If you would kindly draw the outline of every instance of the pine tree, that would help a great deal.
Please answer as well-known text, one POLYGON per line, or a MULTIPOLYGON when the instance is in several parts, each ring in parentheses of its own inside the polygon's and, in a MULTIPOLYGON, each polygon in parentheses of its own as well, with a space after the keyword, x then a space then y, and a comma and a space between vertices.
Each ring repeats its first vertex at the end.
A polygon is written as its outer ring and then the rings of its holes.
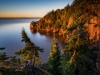
POLYGON ((84 17, 83 19, 77 19, 79 18, 75 19, 73 23, 67 30, 68 34, 70 34, 70 37, 67 41, 66 39, 65 47, 62 51, 63 56, 62 65, 65 70, 71 75, 95 75, 95 74, 94 70, 96 66, 95 67, 95 63, 97 58, 96 54, 97 55, 95 52, 97 50, 96 48, 92 46, 92 40, 89 39, 89 34, 85 25, 84 25, 86 21, 85 21, 84 17))
POLYGON ((5 52, 3 52, 1 51, 5 49, 6 48, 2 47, 0 49, 0 59, 3 63, 4 60, 10 59, 9 58, 5 52))
POLYGON ((4 66, 5 61, 9 59, 9 58, 5 52, 3 52, 1 51, 5 49, 6 48, 2 47, 0 49, 0 64, 1 62, 0 67, 3 66, 4 66))
POLYGON ((49 68, 49 72, 53 75, 62 75, 61 62, 60 63, 61 59, 61 55, 58 44, 56 40, 56 38, 53 38, 52 42, 51 47, 50 55, 48 59, 49 68))
POLYGON ((21 60, 24 61, 31 59, 33 59, 33 64, 37 62, 36 61, 38 62, 38 58, 40 62, 40 58, 38 52, 40 52, 38 51, 43 52, 43 49, 42 49, 34 44, 27 35, 27 32, 26 34, 24 27, 22 30, 22 42, 25 42, 25 46, 21 49, 16 52, 15 54, 20 55, 21 55, 21 60))
POLYGON ((4 50, 6 48, 2 47, 1 46, 0 50, 4 50))
POLYGON ((12 65, 15 64, 19 65, 21 62, 20 63, 20 58, 18 58, 15 56, 11 56, 9 59, 9 61, 12 65))

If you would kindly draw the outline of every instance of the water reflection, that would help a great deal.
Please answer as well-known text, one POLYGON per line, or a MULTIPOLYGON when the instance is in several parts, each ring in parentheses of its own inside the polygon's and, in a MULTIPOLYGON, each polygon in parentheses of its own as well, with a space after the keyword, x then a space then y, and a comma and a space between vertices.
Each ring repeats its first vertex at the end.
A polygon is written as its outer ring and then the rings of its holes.
MULTIPOLYGON (((32 38, 31 38, 33 42, 37 45, 42 48, 44 48, 44 52, 39 54, 41 55, 40 56, 43 62, 47 62, 50 50, 53 37, 54 34, 51 32, 47 33, 45 30, 39 31, 38 31, 35 29, 30 29, 30 31, 33 36, 32 38), (34 39, 33 40, 33 38, 34 38, 34 39)), ((57 33, 55 35, 59 44, 61 50, 63 48, 64 44, 64 39, 61 35, 60 37, 57 33)))
MULTIPOLYGON (((4 20, 0 19, 0 47, 6 47, 5 52, 8 54, 6 55, 13 56, 14 54, 14 53, 25 46, 25 43, 21 42, 22 38, 21 33, 22 28, 24 27, 26 32, 28 36, 34 44, 42 48, 44 48, 44 52, 39 54, 41 55, 40 56, 43 62, 46 62, 48 58, 50 50, 51 42, 52 44, 53 33, 47 33, 44 31, 36 31, 36 29, 33 30, 32 28, 31 30, 29 26, 31 21, 36 20, 34 19, 2 19, 4 20)), ((63 40, 62 36, 58 36, 57 32, 56 35, 56 36, 58 40, 59 45, 62 50, 63 47, 63 40)))
POLYGON ((30 28, 31 33, 35 33, 33 34, 37 33, 37 30, 36 29, 32 29, 30 28))
POLYGON ((53 34, 55 33, 50 32, 47 32, 44 30, 37 31, 36 29, 32 29, 30 28, 31 33, 33 34, 37 34, 37 32, 40 36, 44 36, 48 39, 52 39, 55 34, 55 36, 57 39, 59 44, 60 43, 61 44, 61 48, 65 47, 64 46, 64 39, 66 39, 62 36, 59 36, 57 33, 53 34))

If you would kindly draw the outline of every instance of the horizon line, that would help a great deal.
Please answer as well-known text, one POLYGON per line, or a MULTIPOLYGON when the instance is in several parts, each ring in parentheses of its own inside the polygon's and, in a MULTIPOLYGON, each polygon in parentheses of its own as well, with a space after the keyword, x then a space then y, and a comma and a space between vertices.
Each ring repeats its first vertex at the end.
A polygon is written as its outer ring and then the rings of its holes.
POLYGON ((0 17, 1 18, 43 18, 41 17, 0 17))

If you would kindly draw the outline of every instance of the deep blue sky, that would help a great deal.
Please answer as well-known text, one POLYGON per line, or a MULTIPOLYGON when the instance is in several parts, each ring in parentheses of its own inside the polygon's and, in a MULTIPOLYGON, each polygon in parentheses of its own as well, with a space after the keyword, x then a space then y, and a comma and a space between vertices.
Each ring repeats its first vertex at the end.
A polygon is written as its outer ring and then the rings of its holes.
POLYGON ((59 8, 60 9, 64 8, 68 3, 70 4, 74 1, 72 0, 0 0, 0 17, 42 17, 47 13, 52 10, 55 10, 59 8))

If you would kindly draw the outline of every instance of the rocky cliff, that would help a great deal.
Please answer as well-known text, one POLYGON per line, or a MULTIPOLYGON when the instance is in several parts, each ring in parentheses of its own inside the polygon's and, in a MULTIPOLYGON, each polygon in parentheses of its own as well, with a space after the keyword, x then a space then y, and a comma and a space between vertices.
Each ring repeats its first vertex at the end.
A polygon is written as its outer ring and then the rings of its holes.
MULTIPOLYGON (((57 9, 56 11, 52 10, 53 11, 49 12, 42 18, 36 23, 37 29, 41 29, 39 30, 43 29, 47 31, 48 32, 58 33, 59 35, 63 35, 67 32, 67 28, 74 22, 76 21, 74 20, 78 18, 80 19, 84 18, 86 21, 85 25, 87 26, 87 29, 89 33, 90 37, 91 40, 92 38, 95 43, 95 45, 98 49, 99 47, 98 58, 99 62, 100 62, 100 1, 98 0, 74 0, 72 4, 70 6, 68 3, 68 5, 63 8, 65 9, 57 9)), ((98 67, 98 71, 100 72, 100 63, 99 63, 97 63, 98 67)), ((68 37, 67 34, 66 37, 68 37)))

